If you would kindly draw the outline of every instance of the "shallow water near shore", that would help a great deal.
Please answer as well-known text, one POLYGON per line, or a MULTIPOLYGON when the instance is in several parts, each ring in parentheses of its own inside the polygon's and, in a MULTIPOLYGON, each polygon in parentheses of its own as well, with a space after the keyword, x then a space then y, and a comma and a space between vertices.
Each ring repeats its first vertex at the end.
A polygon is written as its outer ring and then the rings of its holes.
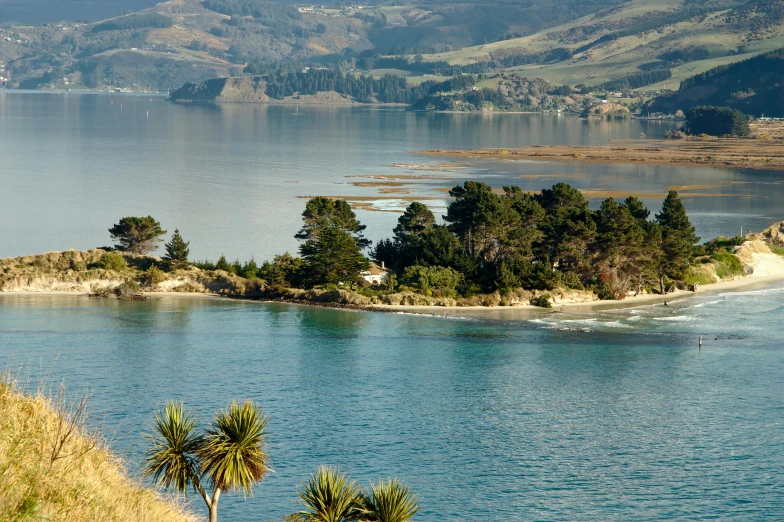
POLYGON ((135 471, 143 458, 144 436, 153 411, 170 398, 182 399, 204 417, 234 398, 256 399, 271 416, 269 451, 275 471, 246 501, 230 495, 221 499, 222 518, 235 521, 272 520, 297 510, 296 486, 320 464, 335 464, 362 482, 390 475, 408 481, 421 496, 421 520, 483 520, 776 519, 784 510, 784 350, 780 320, 784 305, 784 283, 761 288, 705 294, 663 305, 585 313, 538 313, 521 320, 380 314, 214 299, 172 298, 133 303, 64 296, 0 295, 0 367, 23 368, 21 375, 34 386, 42 375, 65 383, 72 392, 89 386, 94 418, 135 471))

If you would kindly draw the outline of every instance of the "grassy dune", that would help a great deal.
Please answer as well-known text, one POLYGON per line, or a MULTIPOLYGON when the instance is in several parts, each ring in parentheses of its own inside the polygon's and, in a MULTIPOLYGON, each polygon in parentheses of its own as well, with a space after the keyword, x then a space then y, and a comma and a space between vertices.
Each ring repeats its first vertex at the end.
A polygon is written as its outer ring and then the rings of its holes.
POLYGON ((48 398, 41 394, 33 395, 22 394, 7 378, 0 381, 0 501, 0 521, 43 520, 77 522, 157 522, 161 521, 188 522, 198 520, 173 500, 164 498, 128 476, 121 461, 104 447, 100 440, 85 430, 86 406, 85 402, 70 404, 61 397, 48 398))

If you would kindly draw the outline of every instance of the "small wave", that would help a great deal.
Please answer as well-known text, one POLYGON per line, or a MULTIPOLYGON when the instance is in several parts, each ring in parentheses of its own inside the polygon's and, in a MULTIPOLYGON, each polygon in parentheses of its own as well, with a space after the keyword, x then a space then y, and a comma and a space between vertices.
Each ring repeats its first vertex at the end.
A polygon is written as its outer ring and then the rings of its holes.
POLYGON ((784 287, 780 287, 776 288, 770 288, 758 290, 753 290, 742 292, 726 292, 718 294, 719 296, 724 297, 734 297, 755 296, 772 295, 784 293, 784 287))
POLYGON ((724 302, 724 300, 713 300, 715 301, 710 301, 693 305, 689 308, 701 308, 724 302))
POLYGON ((585 323, 590 324, 594 324, 598 322, 598 318, 583 318, 579 319, 565 319, 558 321, 562 323, 578 324, 585 323))
POLYGON ((677 322, 687 322, 695 320, 697 316, 687 315, 681 316, 657 317, 652 319, 658 321, 677 322))
POLYGON ((614 321, 602 323, 600 323, 600 326, 612 328, 633 328, 632 326, 627 324, 623 324, 619 319, 618 321, 614 321))

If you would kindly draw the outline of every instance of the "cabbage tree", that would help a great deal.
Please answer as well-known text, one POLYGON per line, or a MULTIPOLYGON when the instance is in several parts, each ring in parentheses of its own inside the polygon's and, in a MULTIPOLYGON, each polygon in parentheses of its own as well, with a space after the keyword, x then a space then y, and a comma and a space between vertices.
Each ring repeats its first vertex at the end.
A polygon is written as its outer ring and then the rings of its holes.
POLYGON ((223 491, 239 491, 252 496, 252 488, 255 483, 262 481, 269 471, 268 456, 264 450, 267 419, 261 410, 251 401, 240 403, 234 401, 229 407, 218 412, 210 425, 205 430, 199 430, 191 411, 186 412, 181 402, 169 402, 162 411, 156 413, 150 437, 152 444, 147 454, 145 474, 152 477, 157 484, 187 495, 188 489, 192 488, 204 501, 209 511, 209 522, 217 522, 219 497, 223 491), (211 494, 206 490, 212 488, 211 494))

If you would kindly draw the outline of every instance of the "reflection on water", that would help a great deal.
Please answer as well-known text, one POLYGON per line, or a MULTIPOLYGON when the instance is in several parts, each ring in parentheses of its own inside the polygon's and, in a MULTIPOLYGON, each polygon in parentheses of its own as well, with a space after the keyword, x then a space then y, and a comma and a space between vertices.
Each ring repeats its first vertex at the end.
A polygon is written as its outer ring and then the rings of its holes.
MULTIPOLYGON (((226 256, 262 259, 298 247, 292 235, 297 231, 304 202, 301 195, 365 196, 378 208, 395 210, 407 204, 405 200, 372 202, 395 194, 381 194, 378 187, 356 187, 348 176, 403 175, 446 177, 428 184, 415 183, 404 186, 412 197, 428 197, 443 212, 444 191, 465 178, 481 179, 493 185, 516 184, 537 191, 560 181, 602 191, 665 193, 668 186, 720 185, 703 192, 753 196, 750 200, 736 197, 694 197, 685 199, 700 235, 733 234, 741 227, 758 228, 782 217, 776 202, 782 195, 784 174, 727 171, 719 169, 524 163, 475 164, 448 174, 391 167, 395 163, 439 163, 443 160, 412 155, 408 151, 442 148, 513 147, 535 144, 602 144, 614 139, 637 139, 641 132, 652 138, 660 137, 674 124, 643 121, 616 122, 586 121, 559 115, 502 114, 418 114, 395 109, 330 107, 301 107, 297 114, 290 107, 255 105, 176 105, 150 96, 8 93, 0 99, 0 244, 0 257, 74 248, 87 249, 108 243, 107 229, 123 215, 154 215, 170 233, 176 226, 190 242, 194 258, 226 256)), ((389 235, 398 214, 360 210, 360 219, 369 225, 367 235, 373 240, 389 235)), ((654 197, 645 202, 657 209, 662 198, 654 197)))

